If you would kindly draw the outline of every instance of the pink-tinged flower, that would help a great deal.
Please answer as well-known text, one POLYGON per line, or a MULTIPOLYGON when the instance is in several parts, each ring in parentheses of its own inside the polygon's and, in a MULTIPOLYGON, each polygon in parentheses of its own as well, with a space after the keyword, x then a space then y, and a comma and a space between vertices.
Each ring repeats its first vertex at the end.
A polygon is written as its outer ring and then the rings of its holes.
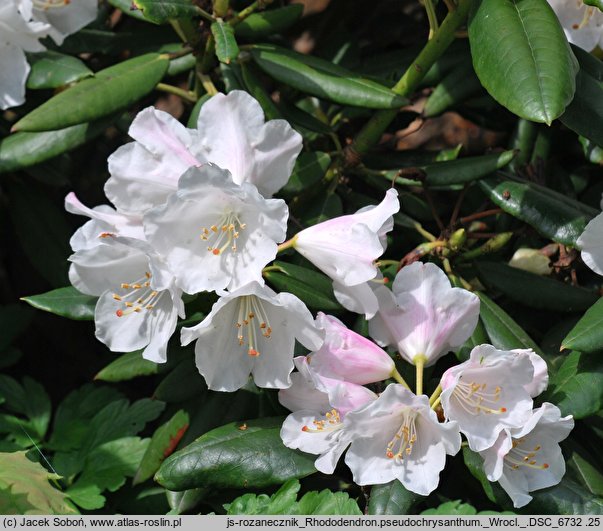
POLYGON ((510 351, 515 356, 527 356, 529 359, 533 367, 533 380, 523 387, 529 393, 532 398, 537 396, 543 392, 548 386, 549 381, 548 368, 546 361, 531 349, 514 349, 510 351))
POLYGON ((100 238, 101 243, 78 250, 71 256, 70 281, 82 293, 99 296, 95 311, 96 337, 114 352, 129 352, 144 348, 143 358, 159 363, 166 362, 167 342, 175 330, 178 316, 184 317, 184 306, 181 299, 181 290, 175 286, 173 278, 160 256, 144 241, 107 234, 100 238))
POLYGON ((71 248, 76 251, 103 243, 101 237, 110 233, 116 235, 143 240, 145 239, 141 216, 123 214, 108 205, 100 205, 91 209, 81 203, 72 191, 65 197, 65 209, 72 214, 87 216, 92 219, 76 231, 70 241, 71 248))
POLYGON ((586 265, 597 274, 603 275, 603 213, 597 216, 590 221, 583 232, 577 240, 577 245, 581 250, 581 256, 586 265))
POLYGON ((547 0, 555 12, 564 31, 568 41, 588 51, 592 51, 598 46, 603 45, 603 13, 596 7, 585 5, 582 0, 547 0))
POLYGON ((385 251, 380 239, 380 231, 384 225, 400 208, 396 190, 391 189, 386 192, 384 200, 378 205, 355 214, 334 218, 302 230, 293 239, 293 244, 296 250, 335 281, 347 286, 354 286, 365 282, 375 277, 378 271, 374 261, 385 251))
POLYGON ((534 368, 528 355, 509 351, 500 351, 489 345, 480 345, 472 349, 469 360, 446 371, 441 380, 441 401, 446 418, 457 422, 460 430, 467 438, 470 448, 475 451, 485 450, 493 445, 501 432, 507 428, 517 428, 523 426, 531 415, 533 402, 525 388, 533 381, 534 368))
POLYGON ((286 184, 290 176, 296 159, 302 148, 302 137, 285 120, 277 119, 266 122, 263 111, 259 103, 246 92, 235 90, 226 95, 217 94, 204 104, 198 118, 198 127, 203 153, 208 161, 230 171, 236 184, 247 182, 255 185, 263 196, 270 197, 286 184))
POLYGON ((479 315, 479 300, 476 295, 462 288, 453 288, 444 272, 434 264, 415 262, 399 271, 394 281, 392 292, 384 286, 378 286, 373 290, 379 301, 379 312, 369 322, 369 334, 382 346, 395 345, 402 356, 411 363, 415 364, 420 359, 427 366, 434 364, 442 355, 463 345, 475 328, 479 315))
POLYGON ((371 341, 350 330, 336 318, 319 312, 316 321, 318 327, 325 330, 325 339, 321 348, 307 357, 313 371, 320 375, 361 385, 381 381, 390 377, 395 368, 394 362, 388 354, 371 341))
POLYGON ((140 112, 130 126, 129 134, 135 141, 119 148, 109 159, 109 169, 111 176, 105 187, 108 198, 120 209, 126 212, 142 212, 162 203, 177 189, 179 177, 190 167, 211 163, 230 171, 234 183, 241 184, 245 182, 254 184, 264 197, 269 197, 285 185, 291 174, 294 163, 302 147, 302 138, 283 120, 273 120, 266 122, 261 107, 257 101, 244 91, 232 91, 227 95, 217 94, 202 106, 198 121, 198 130, 186 128, 169 114, 150 107, 140 112))
POLYGON ((378 397, 367 388, 351 383, 320 376, 311 369, 305 357, 299 357, 294 359, 298 372, 292 375, 292 384, 290 388, 279 391, 279 399, 282 404, 293 412, 285 419, 281 432, 281 437, 285 446, 294 449, 299 449, 305 452, 320 455, 315 462, 316 468, 323 473, 332 474, 339 459, 351 441, 344 422, 346 414, 374 401, 378 397))
POLYGON ((461 443, 460 434, 456 422, 439 423, 436 414, 430 407, 427 396, 417 396, 398 384, 390 384, 378 399, 359 409, 348 414, 345 419, 345 427, 351 438, 352 442, 345 459, 353 474, 355 482, 360 485, 382 484, 397 479, 409 490, 418 494, 427 495, 435 489, 439 482, 439 475, 445 465, 446 455, 454 455, 459 451, 461 443))
POLYGON ((263 283, 262 268, 276 256, 277 244, 285 240, 288 212, 284 200, 263 198, 252 184, 244 183, 239 186, 232 181, 229 172, 213 165, 208 164, 198 168, 190 168, 180 178, 178 191, 170 196, 166 204, 153 208, 145 214, 143 222, 148 240, 163 256, 176 277, 178 285, 187 293, 225 289, 234 290, 251 282, 263 283))
POLYGON ((565 462, 558 444, 568 436, 574 425, 573 416, 561 417, 560 409, 549 403, 545 403, 534 411, 531 417, 522 428, 504 430, 499 436, 494 446, 479 453, 484 459, 484 469, 489 480, 498 482, 511 498, 515 508, 523 507, 531 501, 530 492, 558 484, 565 473, 565 462))
POLYGON ((269 388, 288 388, 291 384, 290 374, 293 369, 293 353, 296 339, 312 351, 320 348, 324 333, 315 326, 312 316, 301 300, 289 293, 275 293, 269 288, 254 282, 230 293, 223 293, 205 319, 195 327, 182 329, 181 338, 184 345, 196 340, 195 351, 197 367, 206 380, 210 389, 221 391, 234 391, 242 387, 252 373, 256 386, 269 388))

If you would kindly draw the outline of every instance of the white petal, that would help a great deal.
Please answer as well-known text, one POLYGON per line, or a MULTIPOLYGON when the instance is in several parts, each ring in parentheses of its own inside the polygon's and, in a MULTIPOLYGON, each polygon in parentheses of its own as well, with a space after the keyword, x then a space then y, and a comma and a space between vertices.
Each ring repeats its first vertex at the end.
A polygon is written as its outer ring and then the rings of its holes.
POLYGON ((47 22, 51 24, 55 30, 50 34, 59 46, 65 37, 76 32, 94 20, 97 14, 97 0, 72 0, 64 6, 47 9, 34 8, 33 13, 34 18, 43 22, 47 22))
POLYGON ((603 275, 603 212, 591 220, 587 225, 584 231, 577 240, 578 247, 582 249, 581 257, 587 266, 599 275, 603 275))
POLYGON ((30 70, 25 54, 22 49, 13 44, 4 42, 0 42, 0 109, 5 109, 21 105, 25 100, 25 88, 26 80, 30 70))
POLYGON ((568 41, 588 51, 592 50, 596 47, 601 35, 600 15, 597 11, 589 22, 581 28, 587 6, 575 0, 548 0, 554 10, 565 32, 568 41))
POLYGON ((370 285, 371 281, 353 286, 347 286, 337 281, 333 281, 333 289, 335 297, 340 304, 348 310, 360 314, 364 314, 366 319, 369 320, 373 318, 379 309, 378 299, 370 285))
POLYGON ((308 410, 319 411, 324 412, 329 411, 331 407, 328 394, 317 389, 312 380, 298 372, 291 375, 291 387, 279 390, 278 397, 280 403, 285 407, 291 411, 308 410))

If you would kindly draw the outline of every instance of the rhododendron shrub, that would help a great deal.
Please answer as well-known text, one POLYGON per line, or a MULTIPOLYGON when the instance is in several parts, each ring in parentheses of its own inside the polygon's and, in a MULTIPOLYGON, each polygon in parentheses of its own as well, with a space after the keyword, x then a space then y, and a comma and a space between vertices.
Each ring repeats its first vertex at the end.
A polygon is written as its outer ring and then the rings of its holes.
POLYGON ((137 0, 7 0, 0 8, 0 207, 3 245, 0 257, 0 464, 0 513, 237 514, 279 513, 414 514, 450 511, 579 514, 602 511, 599 415, 603 401, 602 331, 603 243, 600 170, 603 159, 601 2, 529 0, 386 0, 372 4, 335 0, 316 6, 312 1, 137 0))

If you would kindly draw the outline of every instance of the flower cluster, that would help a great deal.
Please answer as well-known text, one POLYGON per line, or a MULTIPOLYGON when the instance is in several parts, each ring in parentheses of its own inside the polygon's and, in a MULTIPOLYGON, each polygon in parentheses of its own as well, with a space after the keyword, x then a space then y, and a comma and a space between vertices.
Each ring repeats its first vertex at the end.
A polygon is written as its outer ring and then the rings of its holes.
MULTIPOLYGON (((479 299, 469 291, 452 287, 443 271, 433 264, 414 263, 398 272, 391 291, 381 283, 369 286, 378 303, 369 324, 370 335, 380 344, 395 346, 403 359, 416 366, 416 393, 412 392, 397 370, 391 357, 374 343, 350 330, 333 317, 319 314, 316 324, 327 332, 321 349, 294 360, 297 368, 291 387, 279 392, 280 402, 293 412, 285 421, 281 434, 285 445, 319 455, 315 465, 321 472, 332 473, 340 456, 348 449, 345 459, 358 485, 381 484, 397 479, 408 489, 426 496, 438 486, 440 473, 445 467, 446 455, 455 455, 461 447, 461 433, 469 448, 483 457, 485 473, 490 481, 498 481, 512 499, 516 508, 532 500, 528 492, 557 484, 566 471, 558 443, 567 437, 573 426, 572 416, 562 418, 558 408, 548 402, 534 410, 533 399, 548 386, 547 362, 531 350, 502 351, 486 344, 473 347, 468 360, 446 370, 431 397, 423 394, 423 367, 434 364, 440 357, 464 344, 475 328, 479 312, 479 299), (365 385, 392 379, 400 383, 390 383, 378 396, 365 385)), ((353 306, 364 313, 358 304, 359 297, 353 306)))
POLYGON ((38 40, 50 36, 59 46, 67 36, 78 31, 96 18, 98 0, 3 0, 0 6, 0 73, 0 109, 5 109, 22 104, 25 100, 25 85, 30 69, 25 52, 41 52, 47 49, 38 40))
POLYGON ((479 318, 479 297, 464 289, 452 287, 445 273, 432 263, 414 263, 399 270, 389 289, 375 262, 385 251, 394 216, 400 207, 395 189, 388 190, 380 203, 303 229, 286 242, 288 209, 284 200, 271 197, 286 184, 302 146, 301 137, 283 120, 265 121, 259 103, 243 91, 213 96, 201 109, 197 129, 187 129, 168 114, 149 107, 136 117, 129 132, 134 141, 118 149, 109 159, 110 176, 104 191, 114 206, 85 207, 72 193, 65 198, 68 211, 92 218, 71 237, 70 280, 79 291, 99 297, 95 312, 96 337, 118 353, 142 349, 146 360, 165 362, 168 342, 184 312, 183 296, 215 291, 218 300, 201 323, 181 329, 181 344, 195 343, 196 364, 211 390, 236 391, 251 377, 259 387, 279 389, 279 401, 292 412, 281 427, 284 445, 318 455, 316 469, 331 474, 343 453, 358 485, 383 483, 396 479, 410 490, 426 496, 436 488, 447 457, 460 451, 462 433, 470 449, 483 455, 487 477, 503 486, 518 507, 530 500, 528 492, 557 483, 564 472, 558 442, 566 437, 574 422, 549 403, 533 410, 533 398, 547 386, 547 364, 531 350, 500 351, 489 345, 475 346, 468 360, 447 370, 430 398, 424 394, 423 371, 449 352, 460 349, 471 336, 479 318), (347 310, 366 315, 371 340, 350 330, 339 319, 319 312, 315 319, 303 302, 291 293, 276 293, 264 283, 263 271, 279 252, 292 247, 332 279, 336 297, 347 310), (386 348, 395 348, 401 359, 416 367, 416 386, 413 394, 386 348), (293 358, 296 339, 311 353, 293 358))
MULTIPOLYGON (((324 334, 302 301, 290 293, 276 293, 264 284, 263 268, 274 259, 287 234, 288 208, 284 200, 271 197, 287 183, 302 145, 302 137, 283 120, 265 121, 259 103, 245 92, 234 91, 227 95, 217 94, 201 108, 197 129, 187 129, 169 114, 152 108, 141 111, 128 130, 134 141, 118 149, 109 159, 110 177, 105 186, 106 195, 114 206, 85 207, 72 193, 66 197, 66 210, 92 218, 70 239, 73 250, 69 275, 73 285, 83 293, 99 296, 95 312, 96 336, 113 351, 126 352, 144 348, 143 357, 156 362, 166 362, 167 344, 175 330, 178 318, 185 316, 182 295, 213 291, 220 296, 207 317, 196 326, 181 329, 182 344, 195 342, 197 366, 212 390, 233 391, 244 385, 251 374, 260 387, 287 388, 291 383, 295 339, 310 350, 320 349, 324 334)), ((396 190, 388 190, 381 204, 304 229, 280 248, 293 247, 344 287, 368 282, 379 274, 374 262, 384 251, 383 230, 393 227, 391 216, 399 210, 396 190)))

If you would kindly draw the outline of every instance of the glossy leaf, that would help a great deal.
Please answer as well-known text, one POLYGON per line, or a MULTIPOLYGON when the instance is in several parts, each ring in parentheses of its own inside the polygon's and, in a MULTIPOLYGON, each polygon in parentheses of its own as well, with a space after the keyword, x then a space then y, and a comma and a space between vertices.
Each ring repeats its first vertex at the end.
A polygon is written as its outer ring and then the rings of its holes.
POLYGON ((165 423, 157 429, 153 435, 139 466, 132 484, 138 484, 152 477, 154 473, 158 470, 162 462, 173 452, 188 428, 189 424, 189 416, 184 410, 179 410, 165 423))
POLYGON ((96 73, 93 78, 85 79, 68 89, 56 95, 35 109, 20 120, 12 128, 16 131, 45 131, 59 129, 97 119, 129 106, 150 92, 165 74, 169 64, 168 56, 155 53, 149 53, 119 63, 96 73))
POLYGON ((290 178, 285 186, 280 192, 281 195, 292 196, 310 189, 322 179, 331 163, 331 158, 327 153, 321 152, 315 152, 311 153, 301 153, 297 159, 290 178))
POLYGON ((131 0, 108 0, 109 4, 119 9, 127 15, 140 20, 146 20, 142 12, 136 6, 131 0))
POLYGON ((97 301, 97 297, 82 294, 72 287, 66 287, 53 290, 44 294, 28 296, 21 299, 35 308, 61 316, 76 320, 90 320, 94 319, 94 311, 97 301))
POLYGON ((500 262, 477 262, 475 265, 481 281, 488 287, 498 290, 511 299, 521 304, 535 308, 563 312, 573 312, 587 309, 600 298, 597 292, 558 281, 554 279, 512 267, 500 262))
POLYGON ((247 40, 253 40, 268 37, 287 29, 301 18, 303 11, 303 4, 292 4, 280 8, 272 9, 258 13, 253 13, 235 26, 235 33, 237 36, 247 40))
POLYGON ((599 350, 603 350, 603 299, 599 299, 593 306, 589 308, 563 340, 562 343, 562 349, 571 349, 586 352, 594 352, 599 350))
POLYGON ((309 94, 341 104, 376 109, 385 109, 396 108, 404 105, 407 101, 387 88, 373 81, 364 78, 324 60, 297 53, 275 45, 262 44, 252 46, 251 51, 252 55, 257 64, 269 75, 282 82, 309 94))
POLYGON ((558 485, 538 491, 531 492, 530 494, 534 499, 519 512, 526 514, 582 515, 599 515, 603 514, 603 500, 599 497, 592 494, 583 487, 565 476, 558 485))
POLYGON ((9 376, 0 374, 0 396, 4 398, 3 408, 26 418, 27 420, 10 416, 3 416, 3 420, 9 423, 15 427, 14 435, 18 441, 23 443, 25 447, 31 446, 30 436, 37 440, 42 440, 47 431, 51 415, 51 404, 49 396, 42 385, 28 376, 24 377, 21 384, 9 376))
POLYGON ((464 462, 471 475, 477 479, 481 484, 483 490, 489 500, 504 508, 512 506, 511 501, 507 494, 497 482, 490 482, 487 478, 483 466, 483 458, 477 453, 472 451, 467 447, 462 447, 462 453, 464 462))
POLYGON ((474 72, 471 64, 462 63, 461 65, 450 72, 444 78, 436 87, 425 103, 423 114, 427 117, 432 117, 441 114, 455 105, 476 94, 480 93, 482 87, 474 72))
POLYGON ((480 318, 493 345, 498 349, 507 350, 522 348, 526 349, 530 348, 540 355, 544 356, 541 350, 538 346, 529 336, 508 314, 486 295, 481 292, 476 292, 480 300, 480 318))
POLYGON ((219 20, 211 24, 211 31, 215 41, 215 47, 216 55, 221 63, 222 62, 228 64, 238 56, 239 50, 234 34, 234 30, 231 25, 220 20, 219 20))
POLYGON ((95 380, 99 380, 109 382, 127 381, 137 377, 155 374, 161 372, 164 365, 158 364, 147 360, 142 357, 142 351, 140 350, 123 354, 100 371, 95 375, 95 380))
POLYGON ((48 51, 29 55, 28 60, 31 70, 27 79, 27 88, 32 89, 54 89, 80 80, 93 75, 93 72, 78 58, 49 50, 48 51))
POLYGON ((33 132, 19 132, 0 140, 0 173, 5 173, 28 167, 45 161, 75 148, 97 137, 110 125, 112 118, 107 118, 96 122, 84 123, 53 131, 33 132))
POLYGON ((552 190, 533 183, 497 178, 488 178, 479 182, 480 186, 489 199, 506 212, 511 215, 529 224, 544 236, 556 242, 575 247, 577 239, 583 231, 586 225, 598 212, 590 207, 552 190))
POLYGON ((208 432, 195 441, 166 459, 154 478, 163 486, 171 490, 183 490, 204 486, 210 486, 216 488, 259 488, 282 483, 290 479, 304 477, 315 472, 314 463, 316 457, 286 448, 280 438, 280 431, 284 418, 278 417, 229 424, 208 432))
POLYGON ((397 479, 381 485, 375 485, 371 490, 368 509, 369 515, 399 515, 410 514, 413 507, 425 498, 424 497, 407 490, 397 479))
POLYGON ((326 311, 340 310, 342 307, 336 300, 333 293, 332 282, 328 277, 316 271, 303 267, 283 262, 276 262, 272 265, 277 269, 264 272, 264 276, 268 282, 274 286, 277 290, 290 292, 298 297, 311 309, 326 311))
POLYGON ((195 364, 194 356, 188 356, 179 363, 160 383, 154 393, 154 397, 168 403, 174 403, 183 402, 203 393, 207 388, 204 378, 200 374, 195 364))
POLYGON ((133 4, 142 12, 145 19, 157 24, 161 24, 167 22, 171 19, 193 17, 199 14, 199 8, 194 4, 193 0, 133 0, 133 4))
POLYGON ((547 392, 547 399, 558 406, 563 415, 572 414, 575 419, 580 419, 596 413, 603 407, 603 362, 594 357, 589 357, 577 351, 571 351, 564 360, 562 364, 551 378, 547 392))
POLYGON ((498 102, 520 117, 549 124, 561 115, 573 97, 575 89, 575 77, 578 70, 578 64, 570 48, 556 15, 546 0, 481 0, 470 15, 468 29, 474 68, 482 84, 498 102))

